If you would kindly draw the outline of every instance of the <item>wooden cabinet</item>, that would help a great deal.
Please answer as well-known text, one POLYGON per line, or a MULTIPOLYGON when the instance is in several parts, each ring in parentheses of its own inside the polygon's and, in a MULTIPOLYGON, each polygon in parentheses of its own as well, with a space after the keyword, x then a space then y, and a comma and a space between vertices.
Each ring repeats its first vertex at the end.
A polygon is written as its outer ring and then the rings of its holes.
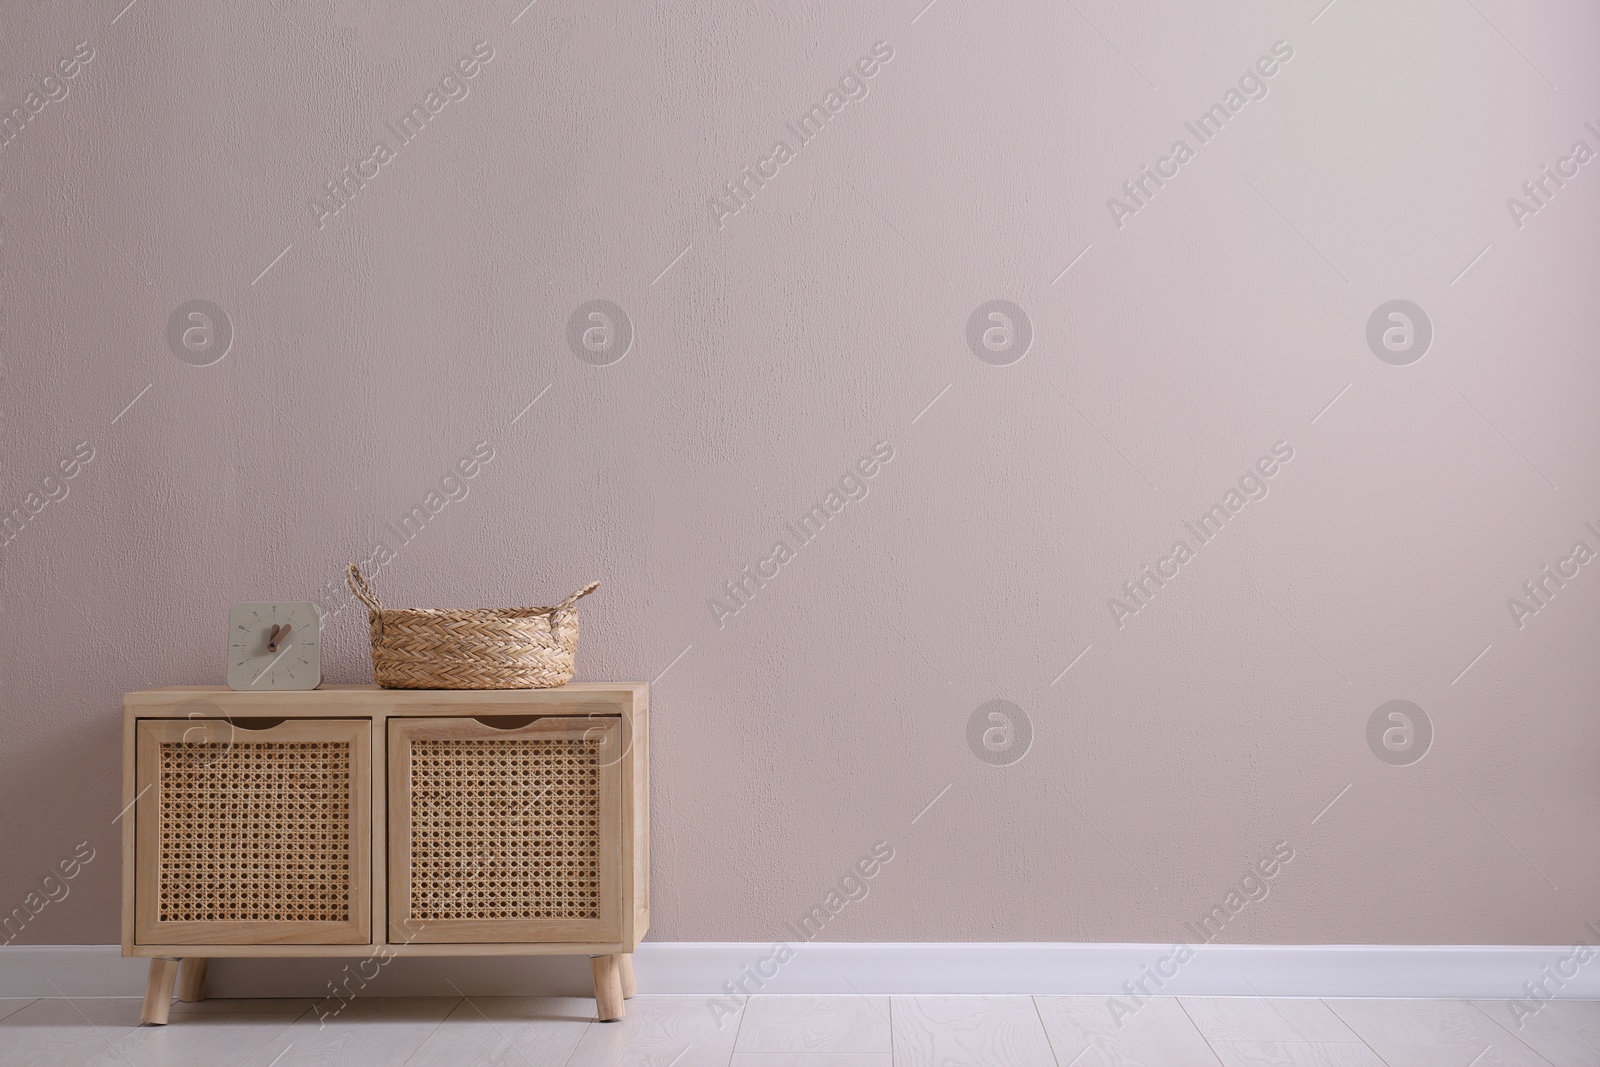
POLYGON ((184 1000, 202 997, 205 960, 218 956, 337 956, 573 954, 591 955, 600 1019, 621 1018, 623 997, 633 994, 631 954, 648 927, 648 690, 644 684, 575 683, 558 689, 475 691, 382 690, 369 686, 332 686, 309 692, 238 692, 216 687, 168 687, 124 697, 123 955, 152 958, 145 1021, 164 1023, 175 981, 184 1000))

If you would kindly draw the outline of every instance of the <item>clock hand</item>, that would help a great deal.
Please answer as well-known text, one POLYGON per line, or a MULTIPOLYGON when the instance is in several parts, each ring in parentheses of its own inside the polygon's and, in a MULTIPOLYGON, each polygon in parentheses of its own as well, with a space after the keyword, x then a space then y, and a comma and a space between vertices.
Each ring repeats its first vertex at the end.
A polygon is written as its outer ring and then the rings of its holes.
POLYGON ((278 652, 277 644, 279 640, 288 636, 292 628, 292 624, 285 624, 280 627, 278 624, 274 624, 269 635, 268 646, 268 652, 278 652))

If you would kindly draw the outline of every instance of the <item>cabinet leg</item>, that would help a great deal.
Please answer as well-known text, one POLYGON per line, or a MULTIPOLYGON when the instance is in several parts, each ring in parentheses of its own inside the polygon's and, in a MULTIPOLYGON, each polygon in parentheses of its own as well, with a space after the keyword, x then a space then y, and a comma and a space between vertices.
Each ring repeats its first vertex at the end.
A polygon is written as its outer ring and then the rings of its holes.
POLYGON ((187 957, 182 960, 179 971, 176 991, 177 999, 188 1004, 205 1000, 205 985, 209 957, 187 957))
POLYGON ((624 1015, 623 993, 621 979, 621 969, 616 955, 591 956, 598 1020, 604 1022, 621 1020, 624 1015))
POLYGON ((637 994, 637 988, 633 964, 632 953, 616 955, 618 961, 620 976, 622 997, 629 1000, 637 994))
POLYGON ((154 1025, 165 1025, 168 1021, 170 1004, 179 969, 179 960, 168 958, 151 958, 141 1018, 143 1023, 154 1025))

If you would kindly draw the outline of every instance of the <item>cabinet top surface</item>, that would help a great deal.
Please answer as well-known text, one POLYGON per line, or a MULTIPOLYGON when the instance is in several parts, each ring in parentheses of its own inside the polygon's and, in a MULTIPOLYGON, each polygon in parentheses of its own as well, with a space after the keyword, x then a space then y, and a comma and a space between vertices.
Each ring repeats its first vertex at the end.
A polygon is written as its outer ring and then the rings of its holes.
MULTIPOLYGON (((563 686, 550 688, 504 689, 479 690, 475 689, 386 689, 373 684, 325 684, 314 690, 290 691, 258 691, 265 693, 301 692, 307 694, 413 694, 435 696, 439 694, 521 694, 554 693, 635 692, 644 689, 648 683, 638 682, 571 682, 563 686)), ((126 695, 167 694, 187 695, 192 694, 241 692, 222 685, 173 685, 132 692, 126 695)))
POLYGON ((648 683, 574 682, 562 687, 539 689, 459 690, 386 689, 373 685, 326 685, 310 691, 236 691, 220 685, 186 685, 161 687, 124 694, 125 706, 171 705, 188 700, 222 700, 230 703, 301 704, 351 709, 403 706, 530 704, 546 703, 569 704, 576 700, 603 700, 625 704, 643 703, 648 697, 648 683))

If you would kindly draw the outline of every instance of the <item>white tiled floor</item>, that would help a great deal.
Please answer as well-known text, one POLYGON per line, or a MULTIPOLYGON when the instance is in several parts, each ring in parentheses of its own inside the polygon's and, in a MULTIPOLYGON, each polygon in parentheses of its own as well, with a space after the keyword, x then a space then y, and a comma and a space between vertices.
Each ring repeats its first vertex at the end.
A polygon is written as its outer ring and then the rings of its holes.
POLYGON ((1508 1003, 1428 1000, 1300 1000, 1157 998, 1116 1024, 1103 997, 751 997, 736 1014, 718 1013, 706 998, 640 996, 628 1002, 628 1018, 612 1025, 594 1022, 592 1000, 573 998, 446 997, 356 1000, 328 1019, 303 1000, 215 1000, 195 1005, 175 1004, 167 1027, 140 1027, 136 999, 0 1001, 0 1065, 95 1065, 213 1067, 478 1067, 708 1067, 1230 1067, 1595 1067, 1600 1064, 1600 1002, 1550 1003, 1519 1029, 1508 1003))

